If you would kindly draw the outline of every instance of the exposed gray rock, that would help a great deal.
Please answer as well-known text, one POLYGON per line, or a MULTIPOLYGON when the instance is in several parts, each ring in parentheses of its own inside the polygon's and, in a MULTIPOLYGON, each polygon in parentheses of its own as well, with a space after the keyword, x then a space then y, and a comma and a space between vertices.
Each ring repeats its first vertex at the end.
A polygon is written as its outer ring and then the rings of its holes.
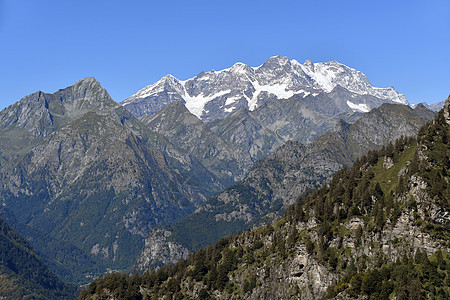
POLYGON ((144 248, 145 252, 140 255, 137 261, 137 266, 138 264, 140 270, 148 269, 156 265, 165 264, 173 264, 182 259, 186 259, 189 252, 187 249, 178 244, 167 239, 171 234, 170 232, 163 229, 158 229, 153 231, 151 235, 146 238, 144 248))
POLYGON ((219 178, 224 186, 228 186, 238 180, 242 179, 252 164, 253 160, 249 153, 235 144, 225 140, 213 131, 199 119, 188 111, 184 105, 180 102, 176 101, 151 116, 145 115, 139 118, 143 123, 147 125, 150 130, 157 132, 163 135, 173 144, 186 151, 191 155, 197 158, 207 168, 219 178))
POLYGON ((450 124, 450 95, 445 102, 444 106, 443 111, 444 116, 447 123, 448 124, 450 124))
POLYGON ((409 104, 404 95, 399 94, 394 88, 374 88, 364 74, 335 61, 320 63, 313 63, 308 60, 303 65, 286 57, 276 56, 270 58, 262 65, 258 67, 251 67, 242 63, 237 63, 230 68, 220 71, 202 72, 195 77, 182 82, 170 75, 164 77, 157 82, 142 89, 121 103, 137 117, 146 114, 151 115, 160 109, 175 101, 183 101, 191 113, 204 120, 222 119, 231 113, 243 108, 252 111, 264 104, 268 99, 288 99, 295 95, 300 98, 321 93, 330 93, 335 88, 339 86, 359 96, 348 98, 339 107, 347 112, 356 111, 366 112, 383 102, 409 104), (377 99, 374 103, 372 99, 377 99))

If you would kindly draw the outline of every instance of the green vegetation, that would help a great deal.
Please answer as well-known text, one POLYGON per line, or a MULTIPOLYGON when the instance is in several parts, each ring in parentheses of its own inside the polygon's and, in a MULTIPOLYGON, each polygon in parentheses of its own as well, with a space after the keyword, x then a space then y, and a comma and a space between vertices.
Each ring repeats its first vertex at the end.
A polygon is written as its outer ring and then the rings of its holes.
POLYGON ((41 299, 66 299, 75 298, 78 291, 75 286, 66 285, 49 270, 35 253, 29 244, 0 217, 0 298, 4 297, 18 299, 22 298, 41 299))
POLYGON ((450 156, 450 134, 449 125, 445 121, 443 109, 441 110, 434 122, 421 128, 419 132, 419 141, 422 146, 423 155, 426 155, 427 159, 426 161, 421 161, 418 154, 416 156, 416 160, 413 165, 418 170, 419 174, 428 184, 428 192, 437 202, 436 204, 447 210, 450 210, 450 188, 449 184, 450 156))
POLYGON ((113 295, 117 297, 128 295, 134 299, 180 299, 191 298, 210 299, 217 293, 225 298, 244 298, 249 294, 276 297, 277 289, 285 298, 298 297, 300 293, 313 292, 314 286, 289 285, 286 277, 301 277, 306 266, 296 264, 297 273, 282 274, 282 270, 289 269, 296 257, 307 257, 309 262, 316 262, 339 279, 328 283, 328 291, 316 292, 315 297, 333 298, 339 295, 354 298, 366 296, 370 299, 423 299, 427 298, 446 299, 450 298, 450 253, 439 249, 448 249, 450 237, 448 218, 438 214, 448 208, 449 178, 448 174, 450 149, 447 136, 450 132, 450 126, 444 120, 441 112, 433 123, 422 128, 417 139, 403 137, 379 150, 374 150, 356 160, 351 168, 344 168, 335 175, 330 183, 303 196, 285 212, 285 216, 276 222, 233 237, 222 239, 217 243, 190 255, 187 260, 139 275, 128 276, 118 273, 107 275, 92 282, 87 290, 82 292, 79 299, 94 299, 113 295), (411 234, 405 230, 391 239, 387 239, 399 223, 407 228, 413 227, 432 239, 431 244, 425 242, 417 247, 410 242, 411 234), (384 251, 385 246, 391 249, 384 251))
POLYGON ((390 263, 384 264, 378 268, 361 272, 357 272, 353 265, 344 270, 345 274, 342 281, 328 290, 326 298, 333 298, 339 293, 345 290, 350 297, 355 298, 362 295, 366 295, 371 299, 388 299, 395 297, 398 299, 450 299, 450 271, 448 267, 450 264, 450 254, 446 252, 438 251, 429 258, 425 252, 417 250, 413 258, 405 255, 402 258, 390 263))

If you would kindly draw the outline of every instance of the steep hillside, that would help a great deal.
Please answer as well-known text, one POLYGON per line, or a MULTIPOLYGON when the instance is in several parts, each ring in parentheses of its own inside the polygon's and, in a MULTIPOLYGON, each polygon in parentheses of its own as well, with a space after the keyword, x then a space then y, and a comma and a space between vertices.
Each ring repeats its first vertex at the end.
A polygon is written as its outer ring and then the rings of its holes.
POLYGON ((356 97, 356 94, 349 92, 338 86, 328 94, 321 93, 315 96, 310 95, 303 97, 296 95, 288 99, 268 98, 266 102, 252 112, 244 108, 232 113, 225 118, 208 123, 211 130, 227 141, 236 144, 250 154, 253 160, 258 160, 273 152, 289 140, 298 141, 304 144, 310 144, 314 138, 332 130, 337 122, 341 119, 352 123, 361 116, 361 111, 353 112, 352 110, 342 109, 339 102, 356 97))
POLYGON ((172 103, 151 116, 147 115, 141 116, 140 120, 147 124, 148 128, 166 136, 170 142, 187 151, 199 160, 227 186, 242 179, 255 161, 265 157, 290 140, 308 144, 316 137, 332 130, 340 119, 350 122, 357 120, 363 113, 347 112, 339 108, 336 103, 356 96, 342 88, 336 87, 329 95, 319 94, 321 95, 303 97, 295 96, 289 99, 270 99, 262 105, 253 111, 242 108, 222 119, 211 122, 203 122, 187 110, 185 106, 179 101, 172 103))
POLYGON ((403 105, 385 104, 368 113, 351 125, 341 121, 338 125, 335 132, 326 134, 318 138, 311 144, 304 146, 297 142, 289 142, 267 158, 257 162, 241 182, 212 197, 193 214, 167 228, 155 229, 146 240, 146 245, 137 262, 138 269, 142 270, 150 266, 177 261, 191 251, 204 247, 226 236, 275 220, 288 206, 296 201, 300 195, 319 187, 325 182, 330 180, 337 171, 344 166, 350 166, 361 154, 373 149, 379 149, 383 144, 391 142, 403 135, 414 135, 422 125, 434 115, 428 110, 418 106, 415 110, 403 105))
MULTIPOLYGON (((222 188, 219 182, 201 163, 182 150, 174 146, 160 135, 151 131, 122 107, 113 101, 94 79, 88 78, 54 94, 43 94, 26 97, 2 112, 2 116, 9 116, 12 121, 5 122, 5 132, 18 128, 34 138, 29 149, 17 156, 11 155, 0 170, 0 186, 1 204, 17 219, 16 229, 30 235, 31 242, 39 252, 46 253, 45 244, 39 242, 41 235, 32 233, 40 232, 50 238, 71 244, 99 262, 104 263, 111 269, 123 269, 132 265, 143 244, 143 238, 149 230, 157 225, 170 224, 191 213, 213 193, 222 188), (31 104, 38 105, 49 124, 27 115, 35 112, 26 110, 31 104)), ((90 276, 93 270, 82 277, 90 276)))
POLYGON ((0 216, 0 298, 11 299, 66 299, 75 298, 78 292, 76 286, 70 286, 65 284, 49 270, 41 260, 34 252, 29 243, 14 230, 0 216))
POLYGON ((117 273, 97 279, 81 294, 80 299, 94 299, 98 297, 132 295, 137 299, 149 297, 220 299, 315 299, 319 298, 348 299, 368 298, 379 299, 448 299, 450 295, 450 245, 450 187, 448 174, 450 146, 450 96, 445 105, 433 122, 421 128, 418 138, 399 139, 393 145, 374 150, 356 161, 351 168, 344 168, 335 175, 330 183, 300 198, 298 202, 290 207, 283 218, 272 224, 232 237, 223 239, 208 248, 200 250, 174 265, 140 275, 128 276, 117 273))

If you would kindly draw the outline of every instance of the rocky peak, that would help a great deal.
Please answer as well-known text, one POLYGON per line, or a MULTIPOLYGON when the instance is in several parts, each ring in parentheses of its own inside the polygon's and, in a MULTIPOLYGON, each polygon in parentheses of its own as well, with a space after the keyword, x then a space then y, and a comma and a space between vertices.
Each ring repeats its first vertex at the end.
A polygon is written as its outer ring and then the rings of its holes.
POLYGON ((109 95, 96 79, 89 77, 78 81, 73 85, 51 94, 38 91, 23 98, 19 101, 0 112, 0 126, 4 128, 14 125, 24 129, 30 133, 35 137, 44 137, 50 134, 57 128, 81 116, 85 113, 93 110, 108 111, 119 106, 113 101, 109 95))
POLYGON ((304 62, 303 66, 308 68, 312 70, 313 72, 314 70, 314 63, 309 59, 308 59, 304 62))
POLYGON ((117 106, 108 93, 105 89, 101 87, 100 83, 93 77, 88 77, 78 81, 73 85, 61 90, 57 91, 54 95, 56 99, 60 102, 66 102, 84 100, 77 106, 86 108, 105 109, 111 108, 117 106))
POLYGON ((239 62, 233 65, 230 70, 233 74, 239 73, 243 73, 247 72, 251 70, 251 67, 243 63, 239 62))
POLYGON ((283 66, 289 63, 290 63, 290 59, 288 57, 280 56, 273 56, 269 58, 261 67, 270 67, 279 66, 283 66))

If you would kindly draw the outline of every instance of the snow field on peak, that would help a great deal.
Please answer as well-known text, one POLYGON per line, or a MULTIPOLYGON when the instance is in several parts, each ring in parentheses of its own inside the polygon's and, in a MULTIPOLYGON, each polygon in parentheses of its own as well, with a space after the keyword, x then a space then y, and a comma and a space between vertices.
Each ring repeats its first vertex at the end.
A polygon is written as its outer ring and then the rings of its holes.
MULTIPOLYGON (((335 61, 314 63, 307 60, 303 65, 294 59, 290 60, 286 57, 275 56, 270 58, 272 64, 276 64, 275 69, 269 68, 261 69, 265 63, 257 67, 252 67, 240 62, 235 63, 232 67, 218 71, 203 72, 195 77, 182 81, 170 75, 165 76, 157 82, 142 89, 124 101, 122 105, 127 105, 136 100, 154 96, 156 102, 159 93, 164 93, 167 87, 169 93, 177 93, 185 102, 186 108, 200 119, 205 113, 204 108, 207 103, 217 98, 229 94, 224 105, 219 108, 228 114, 237 108, 233 103, 240 99, 246 99, 248 108, 251 112, 256 109, 262 93, 266 92, 280 99, 286 99, 299 94, 305 97, 311 94, 311 89, 329 93, 338 85, 354 93, 362 95, 371 95, 378 98, 404 104, 408 104, 407 98, 391 87, 387 88, 374 88, 363 73, 335 61), (210 95, 204 95, 201 89, 194 93, 201 93, 197 96, 192 96, 187 92, 186 85, 191 80, 198 88, 207 85, 210 95), (251 96, 247 96, 249 91, 244 86, 253 85, 254 91, 251 96), (284 69, 280 72, 279 66, 284 66, 290 61, 290 69, 284 69), (233 83, 233 79, 240 83, 236 87, 233 83), (224 81, 225 85, 221 86, 224 81)), ((370 107, 366 104, 358 104, 348 101, 347 104, 352 110, 366 112, 370 107)), ((312 96, 319 95, 315 91, 312 96)))
POLYGON ((314 64, 314 71, 300 64, 300 65, 305 73, 313 79, 319 86, 322 89, 326 92, 329 93, 336 86, 333 84, 333 80, 336 76, 337 75, 333 72, 329 72, 329 70, 323 68, 315 67, 319 65, 318 64, 314 64))
POLYGON ((361 112, 366 113, 364 112, 369 112, 370 110, 369 106, 366 104, 360 103, 362 104, 357 104, 350 102, 352 101, 347 101, 347 105, 355 112, 361 112))
POLYGON ((166 82, 170 80, 174 83, 182 86, 181 90, 179 86, 173 86, 177 93, 184 93, 184 83, 173 76, 168 74, 156 82, 143 88, 128 98, 123 101, 122 105, 127 105, 135 101, 133 100, 146 98, 151 96, 155 96, 160 93, 164 92, 166 82))
POLYGON ((203 115, 205 105, 210 101, 214 99, 230 93, 231 93, 231 90, 225 90, 209 96, 205 96, 201 94, 197 96, 190 96, 187 92, 182 96, 186 103, 185 105, 188 110, 193 114, 199 118, 203 115))
POLYGON ((248 99, 248 107, 250 111, 253 111, 257 106, 258 96, 259 96, 261 92, 267 92, 276 96, 277 98, 282 99, 287 99, 291 97, 295 94, 295 92, 291 90, 287 90, 287 85, 285 84, 264 85, 260 85, 257 81, 255 81, 251 83, 254 86, 255 90, 251 99, 248 99))

